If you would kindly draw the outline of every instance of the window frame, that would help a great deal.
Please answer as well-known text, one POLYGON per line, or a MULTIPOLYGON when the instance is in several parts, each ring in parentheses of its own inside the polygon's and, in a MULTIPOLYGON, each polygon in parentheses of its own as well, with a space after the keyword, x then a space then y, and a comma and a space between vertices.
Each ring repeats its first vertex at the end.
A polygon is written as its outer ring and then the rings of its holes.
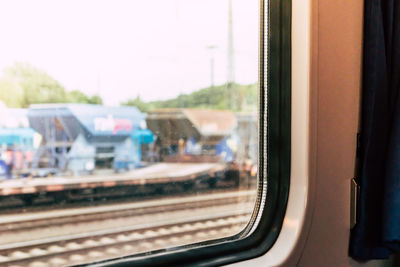
POLYGON ((249 224, 241 233, 231 237, 197 243, 166 250, 161 250, 98 262, 89 264, 93 266, 180 266, 184 265, 207 266, 218 266, 245 260, 263 255, 271 248, 277 239, 281 229, 288 201, 290 177, 291 141, 291 34, 292 0, 260 0, 260 6, 259 95, 259 172, 258 194, 255 209, 249 224))

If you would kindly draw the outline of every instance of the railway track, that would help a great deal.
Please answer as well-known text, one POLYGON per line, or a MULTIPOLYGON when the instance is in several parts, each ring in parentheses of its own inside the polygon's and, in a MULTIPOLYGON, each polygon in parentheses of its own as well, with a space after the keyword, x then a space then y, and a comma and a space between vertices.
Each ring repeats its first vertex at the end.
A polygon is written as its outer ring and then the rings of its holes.
POLYGON ((254 195, 254 191, 242 191, 207 195, 188 197, 148 201, 135 203, 128 203, 116 205, 101 206, 88 208, 55 211, 27 214, 20 214, 17 216, 8 216, 0 217, 0 234, 12 231, 26 231, 37 228, 70 224, 84 223, 96 221, 108 220, 114 218, 120 218, 137 216, 160 213, 166 213, 181 210, 193 209, 197 207, 218 206, 241 202, 246 203, 254 195))
POLYGON ((0 265, 17 267, 24 266, 35 267, 56 266, 60 266, 80 264, 128 255, 145 252, 152 250, 158 249, 229 236, 239 232, 247 224, 251 212, 247 209, 243 210, 229 211, 215 215, 204 215, 187 219, 182 218, 169 220, 152 224, 139 225, 72 235, 52 237, 32 241, 9 244, 0 246, 0 265))
MULTIPOLYGON (((30 205, 26 205, 22 200, 15 197, 4 198, 0 198, 0 208, 1 214, 10 214, 32 212, 54 209, 66 209, 87 206, 102 205, 116 203, 123 203, 137 201, 147 201, 149 200, 166 198, 165 193, 147 192, 135 192, 135 194, 127 195, 110 196, 96 195, 92 197, 85 195, 79 198, 72 198, 57 202, 51 197, 39 197, 30 205)), ((215 194, 229 192, 234 192, 238 190, 243 191, 257 188, 255 184, 252 188, 246 185, 243 185, 238 188, 231 188, 226 184, 219 188, 211 189, 203 185, 192 191, 184 191, 184 192, 177 190, 168 192, 168 198, 175 197, 190 196, 202 194, 215 194)))

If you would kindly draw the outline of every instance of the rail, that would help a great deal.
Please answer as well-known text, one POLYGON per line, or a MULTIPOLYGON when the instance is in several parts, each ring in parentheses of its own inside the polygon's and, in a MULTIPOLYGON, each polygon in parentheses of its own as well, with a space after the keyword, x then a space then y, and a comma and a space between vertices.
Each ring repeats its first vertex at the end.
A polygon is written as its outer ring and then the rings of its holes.
POLYGON ((241 202, 247 202, 250 198, 255 196, 255 191, 242 191, 214 194, 210 195, 194 196, 179 198, 156 200, 134 203, 116 204, 104 206, 64 210, 59 210, 44 212, 40 212, 29 214, 8 215, 0 218, 0 234, 11 231, 19 231, 51 226, 67 224, 106 220, 112 218, 116 218, 136 216, 146 214, 153 214, 163 212, 170 212, 179 210, 192 209, 196 207, 218 206, 241 202))
POLYGON ((27 266, 28 263, 34 266, 59 266, 67 264, 79 264, 133 254, 139 253, 162 248, 181 245, 229 236, 239 232, 247 223, 251 212, 248 209, 244 210, 228 211, 215 215, 205 215, 189 218, 191 219, 176 219, 151 224, 122 227, 115 229, 97 231, 72 235, 52 237, 31 241, 9 244, 0 246, 0 264, 3 266, 27 266))

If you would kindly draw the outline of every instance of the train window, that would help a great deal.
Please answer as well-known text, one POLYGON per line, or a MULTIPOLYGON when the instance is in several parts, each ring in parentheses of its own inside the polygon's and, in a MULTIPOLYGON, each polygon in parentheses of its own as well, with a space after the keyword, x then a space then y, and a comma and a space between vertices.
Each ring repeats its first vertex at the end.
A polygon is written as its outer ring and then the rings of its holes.
POLYGON ((195 263, 221 264, 259 255, 270 248, 278 234, 285 209, 288 187, 290 148, 290 1, 228 0, 108 0, 94 1, 6 0, 0 2, 0 31, 2 35, 0 74, 0 266, 57 266, 90 264, 107 265, 171 265, 195 263))

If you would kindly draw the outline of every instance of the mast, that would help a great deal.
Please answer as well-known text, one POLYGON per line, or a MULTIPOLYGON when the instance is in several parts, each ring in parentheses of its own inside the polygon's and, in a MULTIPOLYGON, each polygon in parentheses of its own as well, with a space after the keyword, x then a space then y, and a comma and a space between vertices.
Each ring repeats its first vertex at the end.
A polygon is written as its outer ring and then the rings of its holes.
POLYGON ((233 84, 235 80, 234 65, 234 51, 233 30, 233 19, 232 4, 232 0, 228 0, 229 4, 228 11, 228 58, 228 72, 227 83, 229 84, 233 84))
POLYGON ((233 93, 235 78, 234 67, 234 50, 233 29, 233 19, 232 4, 232 0, 228 0, 228 39, 227 60, 228 64, 227 65, 227 84, 228 98, 230 102, 230 108, 233 110, 237 109, 236 108, 235 97, 234 91, 233 93))

